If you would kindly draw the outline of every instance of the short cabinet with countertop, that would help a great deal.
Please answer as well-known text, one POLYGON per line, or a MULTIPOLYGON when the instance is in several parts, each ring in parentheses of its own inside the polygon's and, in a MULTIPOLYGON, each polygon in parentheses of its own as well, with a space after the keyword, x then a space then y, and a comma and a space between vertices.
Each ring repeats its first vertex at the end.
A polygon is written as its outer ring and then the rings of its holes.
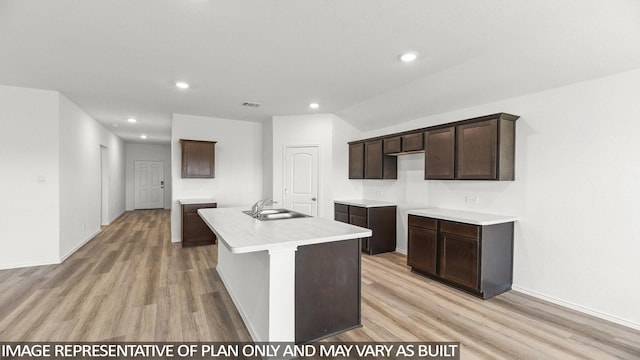
POLYGON ((511 289, 513 273, 513 232, 515 217, 442 209, 422 209, 408 211, 408 248, 407 263, 414 272, 420 273, 486 299, 511 289))
POLYGON ((213 208, 217 208, 217 203, 211 200, 183 199, 179 201, 182 208, 182 247, 188 247, 193 246, 214 244, 216 240, 216 236, 203 220, 197 212, 198 209, 213 208))
POLYGON ((373 233, 371 237, 362 239, 362 251, 372 255, 387 252, 395 251, 396 247, 396 205, 384 202, 372 200, 349 200, 345 201, 335 201, 335 220, 366 228, 371 229, 373 233))

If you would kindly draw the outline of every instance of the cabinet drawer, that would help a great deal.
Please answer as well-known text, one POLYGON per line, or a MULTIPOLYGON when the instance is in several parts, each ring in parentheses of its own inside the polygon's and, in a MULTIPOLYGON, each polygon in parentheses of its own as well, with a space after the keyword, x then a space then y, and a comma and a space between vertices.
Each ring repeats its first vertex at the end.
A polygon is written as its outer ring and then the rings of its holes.
POLYGON ((348 213, 349 211, 349 206, 347 205, 335 203, 334 206, 335 211, 337 212, 341 212, 348 213))
POLYGON ((367 220, 367 218, 362 216, 356 215, 351 214, 350 216, 349 214, 349 222, 350 224, 366 228, 368 227, 367 220))
POLYGON ((412 226, 424 228, 426 229, 437 230, 437 221, 436 219, 418 216, 413 215, 409 215, 408 220, 408 226, 412 226))
POLYGON ((447 233, 454 234, 466 237, 475 239, 479 239, 480 231, 480 226, 455 222, 447 221, 440 221, 440 231, 443 233, 447 233))
POLYGON ((349 210, 350 215, 355 215, 365 217, 367 216, 367 209, 363 207, 351 206, 350 205, 349 210))
POLYGON ((349 223, 349 214, 345 212, 336 211, 335 213, 334 220, 346 223, 349 223))
POLYGON ((183 207, 183 212, 188 213, 197 213, 198 208, 199 209, 208 208, 216 208, 218 204, 214 203, 210 203, 206 204, 188 204, 182 205, 183 207))

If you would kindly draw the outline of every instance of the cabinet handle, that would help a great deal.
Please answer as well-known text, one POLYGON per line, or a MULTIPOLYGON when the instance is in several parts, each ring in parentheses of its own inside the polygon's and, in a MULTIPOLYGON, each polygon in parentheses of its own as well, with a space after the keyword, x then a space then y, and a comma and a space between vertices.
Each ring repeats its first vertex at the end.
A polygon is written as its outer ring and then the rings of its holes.
POLYGON ((310 200, 315 201, 317 200, 316 197, 311 197, 313 198, 310 200))

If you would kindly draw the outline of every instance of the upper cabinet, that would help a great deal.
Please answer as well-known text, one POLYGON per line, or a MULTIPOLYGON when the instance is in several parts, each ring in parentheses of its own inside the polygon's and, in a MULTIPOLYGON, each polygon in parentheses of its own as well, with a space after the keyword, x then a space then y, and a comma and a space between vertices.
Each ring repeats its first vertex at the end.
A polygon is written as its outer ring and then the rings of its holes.
POLYGON ((441 129, 427 131, 425 134, 426 146, 425 153, 425 179, 454 179, 455 173, 455 132, 456 128, 452 126, 441 129))
POLYGON ((384 146, 384 155, 399 155, 412 153, 417 152, 424 152, 424 132, 415 132, 417 133, 412 133, 390 137, 383 138, 384 146))
POLYGON ((461 179, 506 180, 514 180, 515 142, 515 120, 503 116, 491 119, 457 126, 456 143, 457 148, 456 165, 456 178, 461 179))
POLYGON ((180 139, 182 151, 182 178, 215 178, 215 142, 207 141, 192 140, 180 139))
POLYGON ((354 144, 349 144, 349 179, 364 179, 364 143, 356 143, 354 144))
POLYGON ((383 136, 350 143, 350 178, 385 179, 397 179, 397 162, 396 155, 400 155, 418 152, 425 152, 425 179, 456 180, 514 180, 515 156, 515 122, 520 116, 503 113, 490 115, 383 136), (353 149, 358 146, 358 157, 352 156, 353 149), (353 176, 357 171, 362 177, 353 176))
POLYGON ((353 143, 349 144, 349 179, 397 179, 397 158, 390 156, 384 154, 383 149, 384 144, 382 139, 370 141, 353 143))
POLYGON ((397 179, 397 158, 385 155, 383 151, 383 139, 364 142, 364 169, 365 179, 397 179))

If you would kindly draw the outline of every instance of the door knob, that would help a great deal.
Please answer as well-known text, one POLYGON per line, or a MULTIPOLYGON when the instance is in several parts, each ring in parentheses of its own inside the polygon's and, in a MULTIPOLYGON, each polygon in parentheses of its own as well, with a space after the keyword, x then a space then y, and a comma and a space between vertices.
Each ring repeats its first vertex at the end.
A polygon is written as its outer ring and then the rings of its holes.
POLYGON ((311 197, 313 198, 310 200, 315 201, 317 200, 316 197, 311 197))

